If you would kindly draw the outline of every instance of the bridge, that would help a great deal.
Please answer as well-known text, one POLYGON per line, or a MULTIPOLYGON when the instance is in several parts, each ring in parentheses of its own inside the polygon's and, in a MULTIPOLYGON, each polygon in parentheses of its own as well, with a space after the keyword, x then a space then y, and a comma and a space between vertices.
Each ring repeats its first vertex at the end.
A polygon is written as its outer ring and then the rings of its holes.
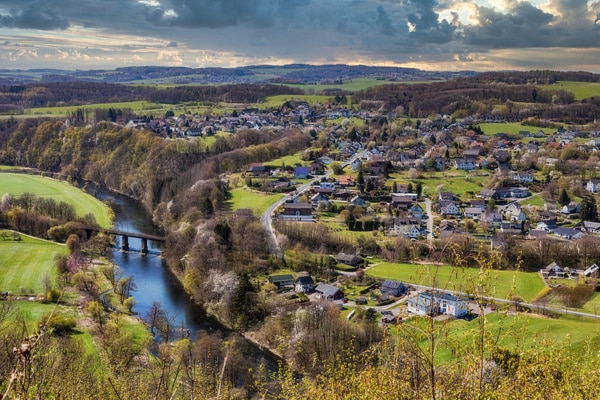
POLYGON ((107 234, 121 237, 121 251, 129 251, 129 238, 136 238, 141 240, 141 248, 140 252, 143 254, 148 254, 148 241, 152 241, 162 243, 166 241, 165 237, 140 233, 136 233, 123 231, 115 229, 108 229, 92 226, 80 226, 86 232, 88 239, 91 237, 93 232, 101 232, 107 234))

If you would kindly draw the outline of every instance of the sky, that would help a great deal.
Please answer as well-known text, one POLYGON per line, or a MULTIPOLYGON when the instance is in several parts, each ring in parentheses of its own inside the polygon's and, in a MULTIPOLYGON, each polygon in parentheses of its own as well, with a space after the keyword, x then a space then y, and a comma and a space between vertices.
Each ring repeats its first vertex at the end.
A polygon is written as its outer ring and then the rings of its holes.
POLYGON ((519 70, 546 69, 600 72, 600 0, 493 0, 473 1, 451 0, 72 0, 0 0, 0 69, 52 68, 74 70, 107 69, 130 66, 232 67, 263 64, 280 65, 295 63, 322 64, 336 63, 412 67, 428 70, 519 70))

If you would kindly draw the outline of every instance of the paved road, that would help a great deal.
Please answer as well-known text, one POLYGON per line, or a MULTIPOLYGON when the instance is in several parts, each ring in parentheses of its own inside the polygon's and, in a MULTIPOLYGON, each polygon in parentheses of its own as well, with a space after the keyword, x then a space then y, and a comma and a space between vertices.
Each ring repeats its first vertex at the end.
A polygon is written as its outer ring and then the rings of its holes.
MULTIPOLYGON (((318 176, 313 180, 297 188, 293 196, 287 195, 270 206, 260 217, 260 221, 264 228, 266 233, 266 238, 270 254, 276 258, 281 258, 283 254, 272 225, 272 220, 275 210, 286 201, 298 196, 309 189, 310 189, 314 182, 319 182, 323 176, 318 176)), ((352 157, 341 164, 344 168, 352 164, 355 160, 364 156, 365 151, 358 152, 352 157)), ((325 178, 329 178, 333 172, 328 170, 324 176, 325 178)))
POLYGON ((431 207, 431 201, 428 197, 424 199, 426 210, 425 210, 428 217, 427 222, 427 239, 429 243, 430 247, 432 245, 433 235, 433 219, 431 207))

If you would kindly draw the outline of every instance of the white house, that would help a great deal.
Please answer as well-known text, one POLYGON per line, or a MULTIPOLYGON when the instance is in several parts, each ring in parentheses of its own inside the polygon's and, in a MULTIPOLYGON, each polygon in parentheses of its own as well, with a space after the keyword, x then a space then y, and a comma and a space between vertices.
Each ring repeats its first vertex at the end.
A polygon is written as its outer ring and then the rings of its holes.
POLYGON ((460 215, 460 209, 459 207, 455 202, 451 201, 440 201, 440 214, 443 216, 453 215, 454 216, 460 215))
POLYGON ((593 179, 589 181, 588 181, 586 185, 586 188, 589 192, 594 193, 598 193, 596 192, 600 191, 600 179, 593 179))
POLYGON ((468 300, 464 298, 458 297, 447 293, 425 292, 409 299, 407 303, 407 310, 413 314, 433 316, 443 314, 458 317, 465 316, 468 312, 468 300))

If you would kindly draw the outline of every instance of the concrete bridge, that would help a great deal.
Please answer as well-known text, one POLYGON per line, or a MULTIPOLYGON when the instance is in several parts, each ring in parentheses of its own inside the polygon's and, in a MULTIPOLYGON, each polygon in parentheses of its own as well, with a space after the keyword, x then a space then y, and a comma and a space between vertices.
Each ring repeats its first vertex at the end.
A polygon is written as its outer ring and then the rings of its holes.
POLYGON ((81 229, 85 230, 88 238, 92 236, 93 232, 101 232, 107 234, 121 237, 121 251, 130 251, 129 242, 129 238, 136 238, 141 240, 141 248, 140 252, 143 254, 148 254, 148 241, 152 241, 160 243, 164 243, 166 239, 165 237, 140 233, 136 233, 123 231, 114 229, 106 229, 98 227, 88 226, 82 226, 81 229))

